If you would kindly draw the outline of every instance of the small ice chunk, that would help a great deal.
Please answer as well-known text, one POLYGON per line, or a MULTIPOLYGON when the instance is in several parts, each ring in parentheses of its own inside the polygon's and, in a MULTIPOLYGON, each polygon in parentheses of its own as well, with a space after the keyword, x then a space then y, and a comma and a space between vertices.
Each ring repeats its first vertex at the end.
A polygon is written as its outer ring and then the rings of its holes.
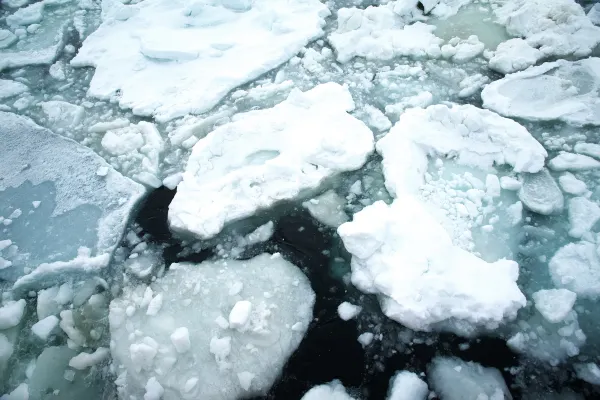
POLYGON ((1 400, 29 400, 30 396, 28 384, 26 383, 20 383, 14 390, 8 394, 1 397, 1 400))
POLYGON ((559 182, 560 186, 565 193, 571 194, 577 196, 581 196, 587 193, 588 189, 586 183, 576 178, 571 172, 566 172, 559 177, 559 182))
POLYGON ((245 391, 249 391, 252 381, 255 377, 255 375, 250 372, 246 371, 244 371, 237 374, 238 376, 239 381, 240 385, 245 391))
POLYGON ((419 378, 417 374, 407 371, 399 371, 391 380, 387 400, 425 400, 429 392, 427 384, 419 378))
POLYGON ((520 38, 514 38, 501 43, 497 47, 493 55, 489 61, 489 68, 504 74, 512 73, 522 70, 536 64, 543 56, 542 52, 528 44, 526 41, 520 38))
POLYGON ((243 330, 249 320, 252 309, 252 303, 246 300, 242 300, 236 302, 229 315, 229 327, 233 329, 243 330))
POLYGON ((585 155, 566 152, 561 152, 561 153, 549 161, 548 165, 551 170, 558 171, 563 171, 567 170, 576 171, 593 169, 600 168, 600 161, 585 155))
POLYGON ((546 169, 537 173, 531 174, 523 174, 523 186, 518 192, 518 197, 527 208, 534 212, 544 215, 548 215, 562 211, 564 204, 564 197, 560 189, 554 179, 546 169))
POLYGON ((551 289, 547 290, 541 290, 533 293, 532 297, 534 301, 535 307, 546 320, 552 323, 557 323, 564 320, 572 309, 577 297, 576 293, 566 289, 551 289))
POLYGON ((585 197, 574 197, 569 200, 568 205, 568 215, 570 226, 569 231, 569 235, 575 238, 580 238, 590 231, 594 226, 599 219, 600 221, 600 206, 595 202, 590 200, 585 197))
POLYGON ((370 332, 365 332, 360 335, 359 336, 357 340, 361 344, 363 348, 371 344, 374 338, 374 334, 370 332))
POLYGON ((502 189, 511 191, 515 191, 519 190, 522 186, 522 182, 517 179, 512 177, 506 176, 504 176, 500 178, 500 184, 502 189))
POLYGON ((600 144, 592 143, 577 143, 573 148, 573 150, 577 153, 582 154, 596 158, 600 158, 600 144))
POLYGON ((151 377, 146 383, 145 388, 144 400, 161 400, 165 391, 162 385, 158 381, 155 377, 151 377))
POLYGON ((589 362, 591 363, 579 363, 574 365, 575 370, 578 378, 583 380, 594 385, 600 385, 600 369, 596 363, 589 362))
POLYGON ((349 395, 344 387, 340 381, 335 380, 329 383, 316 386, 309 390, 300 400, 356 400, 349 395))
POLYGON ((319 221, 328 226, 335 228, 348 221, 348 216, 344 210, 346 202, 344 198, 340 196, 333 190, 329 190, 323 194, 303 203, 303 207, 307 208, 312 216, 319 221))
POLYGON ((1 333, 0 334, 0 365, 2 369, 3 367, 13 353, 14 349, 14 345, 9 340, 5 334, 1 333))
POLYGON ((598 25, 600 25, 600 3, 597 3, 592 5, 592 6, 588 12, 587 16, 593 24, 598 25))
POLYGON ((171 341, 173 345, 178 353, 184 353, 190 350, 191 346, 188 329, 185 327, 180 327, 175 330, 170 336, 171 341))
POLYGON ((389 130, 392 126, 392 124, 385 114, 378 109, 372 106, 367 104, 363 108, 364 113, 366 116, 365 120, 366 124, 374 129, 379 132, 383 132, 389 130))
POLYGON ((50 335, 55 329, 59 325, 59 320, 55 315, 51 315, 34 324, 31 328, 32 332, 39 338, 44 341, 46 341, 50 335))
POLYGON ((486 194, 492 198, 500 196, 501 190, 500 182, 497 176, 498 175, 488 174, 486 177, 486 194))
POLYGON ((0 100, 4 100, 4 99, 19 95, 29 90, 29 88, 24 84, 20 82, 11 80, 0 79, 0 100))
POLYGON ((163 295, 161 294, 157 294, 157 295, 153 297, 151 301, 149 302, 148 307, 146 313, 146 315, 150 316, 154 316, 157 315, 160 310, 162 306, 163 300, 163 295))
POLYGON ((435 357, 428 367, 428 378, 430 385, 439 397, 445 400, 486 399, 510 399, 512 398, 500 371, 494 368, 487 368, 473 362, 466 362, 456 358, 435 357))
POLYGON ((83 370, 92 366, 100 363, 109 358, 110 352, 108 348, 103 347, 99 347, 92 353, 81 352, 76 356, 72 358, 69 362, 69 366, 77 370, 83 370))
POLYGON ((574 292, 579 296, 594 299, 600 297, 600 262, 598 253, 595 244, 587 241, 581 241, 576 243, 570 243, 560 248, 549 261, 549 271, 555 286, 568 289, 574 292))
POLYGON ((13 45, 16 41, 17 43, 18 39, 16 35, 9 30, 4 29, 0 29, 0 49, 4 49, 13 45))
POLYGON ((344 302, 339 305, 337 309, 338 313, 339 316, 342 320, 347 321, 354 318, 362 311, 362 307, 354 305, 348 302, 344 302))
POLYGON ((26 302, 24 299, 19 299, 21 300, 9 302, 0 308, 0 331, 11 328, 18 325, 21 321, 25 312, 26 302))

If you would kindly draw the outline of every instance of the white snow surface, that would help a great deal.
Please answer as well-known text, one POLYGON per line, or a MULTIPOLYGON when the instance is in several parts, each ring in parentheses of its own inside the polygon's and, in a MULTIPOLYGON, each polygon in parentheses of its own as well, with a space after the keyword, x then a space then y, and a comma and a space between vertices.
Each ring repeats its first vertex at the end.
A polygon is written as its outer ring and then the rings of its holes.
POLYGON ((307 43, 323 34, 324 19, 330 13, 327 7, 317 0, 253 0, 217 0, 209 2, 191 2, 184 0, 150 0, 128 5, 116 0, 103 0, 102 5, 102 25, 87 38, 71 63, 75 66, 95 66, 96 70, 88 94, 102 99, 110 98, 120 91, 118 98, 121 107, 132 109, 135 114, 155 117, 160 122, 190 113, 202 113, 212 108, 232 89, 252 80, 285 62, 301 50, 307 43))
POLYGON ((412 372, 406 371, 399 371, 391 380, 387 400, 425 400, 429 392, 428 386, 424 381, 420 379, 418 375, 412 372))
POLYGON ((505 260, 488 263, 452 244, 451 237, 438 221, 427 211, 422 203, 409 195, 398 196, 391 206, 379 201, 355 214, 353 221, 342 225, 337 229, 346 248, 352 255, 352 283, 362 291, 377 294, 383 311, 389 317, 414 330, 429 331, 434 329, 451 331, 464 336, 473 336, 479 329, 496 329, 503 321, 515 318, 517 311, 527 303, 516 283, 519 274, 517 262, 505 260))
POLYGON ((600 262, 598 244, 588 241, 582 241, 574 243, 569 243, 558 250, 551 259, 548 264, 552 280, 557 287, 565 288, 574 292, 579 296, 587 298, 595 299, 600 296, 600 262))
POLYGON ((328 40, 337 53, 337 61, 344 63, 355 57, 364 57, 369 60, 389 60, 395 57, 403 56, 416 57, 437 57, 441 56, 440 46, 444 41, 433 34, 435 27, 418 21, 411 23, 423 18, 421 12, 416 7, 416 2, 400 0, 401 1, 393 1, 381 6, 370 6, 363 10, 354 7, 339 9, 337 15, 337 29, 328 36, 328 40))
POLYGON ((511 400, 512 397, 500 372, 494 368, 486 368, 479 364, 472 362, 466 362, 456 358, 435 357, 428 367, 428 379, 431 387, 442 400, 450 400, 480 399, 501 400, 511 400))
POLYGON ((168 272, 149 286, 127 287, 121 296, 111 302, 109 318, 111 334, 111 351, 120 376, 117 380, 120 399, 143 395, 148 379, 154 379, 164 389, 163 400, 190 399, 236 399, 246 396, 257 396, 265 394, 278 376, 287 359, 298 346, 311 320, 315 296, 306 277, 300 270, 277 254, 263 254, 247 261, 231 261, 205 262, 201 264, 172 264, 168 272), (243 331, 229 327, 225 318, 240 300, 251 301, 252 307, 243 331), (145 311, 149 298, 163 295, 163 305, 156 315, 148 316, 145 311), (243 282, 242 288, 232 292, 231 287, 237 282, 243 282), (181 331, 184 326, 187 330, 187 336, 181 331), (140 336, 133 332, 143 332, 140 336))
POLYGON ((600 42, 600 28, 594 26, 585 13, 582 7, 573 0, 510 0, 503 2, 501 7, 494 9, 498 22, 506 27, 508 33, 513 36, 524 40, 531 49, 538 49, 538 59, 551 56, 562 57, 571 55, 577 57, 583 57, 589 55, 600 42))
POLYGON ((34 270, 29 275, 21 278, 23 284, 50 286, 54 280, 66 279, 64 272, 80 272, 86 267, 78 268, 86 260, 90 261, 90 269, 106 266, 123 233, 131 211, 144 193, 143 187, 124 177, 113 169, 99 156, 89 149, 38 126, 28 119, 10 113, 0 112, 0 125, 2 129, 0 172, 0 195, 14 191, 25 201, 39 200, 30 196, 44 192, 47 199, 34 213, 21 216, 8 229, 8 237, 16 247, 29 254, 24 258, 19 258, 18 252, 13 261, 13 266, 0 270, 0 275, 5 279, 15 280, 24 274, 26 267, 34 270), (37 233, 41 221, 54 232, 51 240, 37 233), (67 237, 86 238, 86 247, 78 248, 77 239, 72 242, 58 237, 59 233, 67 237), (100 166, 107 168, 107 175, 101 178, 95 174, 100 166), (77 218, 78 229, 73 230, 68 218, 77 218), (53 242, 52 251, 44 250, 47 239, 53 242))
POLYGON ((517 172, 537 172, 542 169, 547 153, 543 148, 522 125, 487 110, 480 109, 471 105, 435 105, 425 108, 413 108, 402 114, 398 122, 385 137, 378 141, 376 146, 378 151, 383 157, 383 166, 387 189, 393 194, 417 190, 424 182, 424 176, 427 169, 427 156, 443 156, 456 158, 458 164, 489 170, 495 165, 509 164, 517 172))
POLYGON ((305 92, 293 91, 285 101, 270 109, 254 111, 238 115, 233 122, 218 127, 195 145, 187 163, 182 182, 177 186, 177 193, 169 207, 169 221, 171 229, 177 232, 190 233, 204 239, 216 236, 227 223, 250 216, 283 200, 292 200, 319 188, 326 180, 344 171, 356 170, 362 166, 373 149, 373 134, 365 124, 347 113, 355 108, 352 97, 346 88, 334 83, 326 83, 305 92))
POLYGON ((340 381, 334 379, 334 381, 324 384, 316 386, 310 389, 300 400, 355 400, 347 393, 345 388, 340 381))
POLYGON ((483 89, 482 94, 483 106, 505 116, 522 118, 538 121, 544 121, 556 119, 577 125, 589 124, 600 125, 600 58, 592 57, 577 61, 560 60, 553 62, 548 62, 517 73, 507 75, 502 79, 492 82, 483 89))
POLYGON ((532 294, 535 307, 546 320, 552 323, 557 323, 562 321, 565 319, 572 309, 577 297, 576 293, 566 289, 549 289, 547 290, 540 290, 532 294))

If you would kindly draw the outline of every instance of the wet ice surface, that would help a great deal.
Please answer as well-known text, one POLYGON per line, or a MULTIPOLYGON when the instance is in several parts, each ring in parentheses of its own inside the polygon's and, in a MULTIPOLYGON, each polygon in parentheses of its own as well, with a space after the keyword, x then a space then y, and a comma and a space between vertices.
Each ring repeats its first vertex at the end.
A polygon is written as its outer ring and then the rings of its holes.
POLYGON ((597 301, 600 297, 600 195, 599 86, 597 4, 564 0, 291 1, 7 0, 0 4, 0 190, 0 393, 7 399, 294 399, 576 399, 597 397, 600 380, 597 301))

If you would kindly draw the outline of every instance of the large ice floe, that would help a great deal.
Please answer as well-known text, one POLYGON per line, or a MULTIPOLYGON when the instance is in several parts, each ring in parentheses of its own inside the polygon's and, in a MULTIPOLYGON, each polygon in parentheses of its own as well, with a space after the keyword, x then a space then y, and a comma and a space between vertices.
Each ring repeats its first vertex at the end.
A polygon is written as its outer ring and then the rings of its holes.
POLYGON ((100 157, 88 149, 38 126, 28 119, 10 113, 0 112, 0 150, 2 157, 0 164, 0 218, 3 224, 0 278, 15 282, 16 287, 27 287, 52 284, 70 274, 98 273, 108 265, 113 251, 119 243, 133 208, 145 192, 142 186, 120 175, 100 157))
POLYGON ((501 2, 501 6, 495 9, 498 22, 505 25, 507 32, 515 38, 499 45, 494 55, 490 60, 490 67, 500 72, 505 73, 515 72, 536 64, 540 60, 551 57, 571 56, 578 57, 588 56, 600 42, 600 28, 594 25, 586 15, 582 7, 572 0, 511 0, 501 2))
POLYGON ((117 382, 120 398, 171 399, 234 399, 265 394, 278 376, 286 360, 298 346, 311 320, 315 296, 305 275, 296 267, 277 254, 263 254, 250 260, 207 262, 197 265, 185 263, 172 265, 165 275, 150 285, 128 288, 110 306, 111 349, 119 374, 117 382))
POLYGON ((354 109, 354 102, 348 90, 338 84, 327 83, 305 92, 293 91, 285 101, 270 109, 254 111, 239 115, 231 123, 218 127, 194 146, 176 195, 169 207, 169 224, 175 232, 190 233, 204 239, 215 237, 227 223, 251 216, 258 211, 267 209, 276 203, 285 200, 291 200, 318 188, 328 179, 344 171, 356 170, 362 166, 373 149, 373 134, 365 124, 347 113, 354 109))
POLYGON ((600 126, 600 58, 593 57, 577 61, 560 60, 543 64, 523 71, 508 75, 504 78, 489 84, 482 92, 483 106, 505 116, 522 118, 536 121, 559 120, 578 125, 591 124, 600 126))
POLYGON ((228 0, 211 2, 175 0, 148 0, 128 5, 116 0, 104 0, 102 4, 102 25, 88 37, 72 62, 73 66, 95 66, 96 70, 89 89, 89 95, 104 99, 116 97, 121 107, 131 108, 135 114, 153 116, 163 121, 190 113, 202 113, 213 107, 231 90, 284 63, 301 50, 307 43, 323 34, 324 17, 329 15, 329 9, 317 0, 302 1, 228 0))

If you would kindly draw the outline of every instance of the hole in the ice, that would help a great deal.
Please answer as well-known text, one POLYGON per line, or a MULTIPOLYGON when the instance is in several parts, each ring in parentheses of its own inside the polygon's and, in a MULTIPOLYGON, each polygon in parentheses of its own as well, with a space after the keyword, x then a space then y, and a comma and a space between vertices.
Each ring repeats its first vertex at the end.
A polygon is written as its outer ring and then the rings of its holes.
POLYGON ((260 150, 249 155, 245 157, 244 164, 246 166, 256 166, 261 165, 279 156, 280 152, 276 150, 260 150))

